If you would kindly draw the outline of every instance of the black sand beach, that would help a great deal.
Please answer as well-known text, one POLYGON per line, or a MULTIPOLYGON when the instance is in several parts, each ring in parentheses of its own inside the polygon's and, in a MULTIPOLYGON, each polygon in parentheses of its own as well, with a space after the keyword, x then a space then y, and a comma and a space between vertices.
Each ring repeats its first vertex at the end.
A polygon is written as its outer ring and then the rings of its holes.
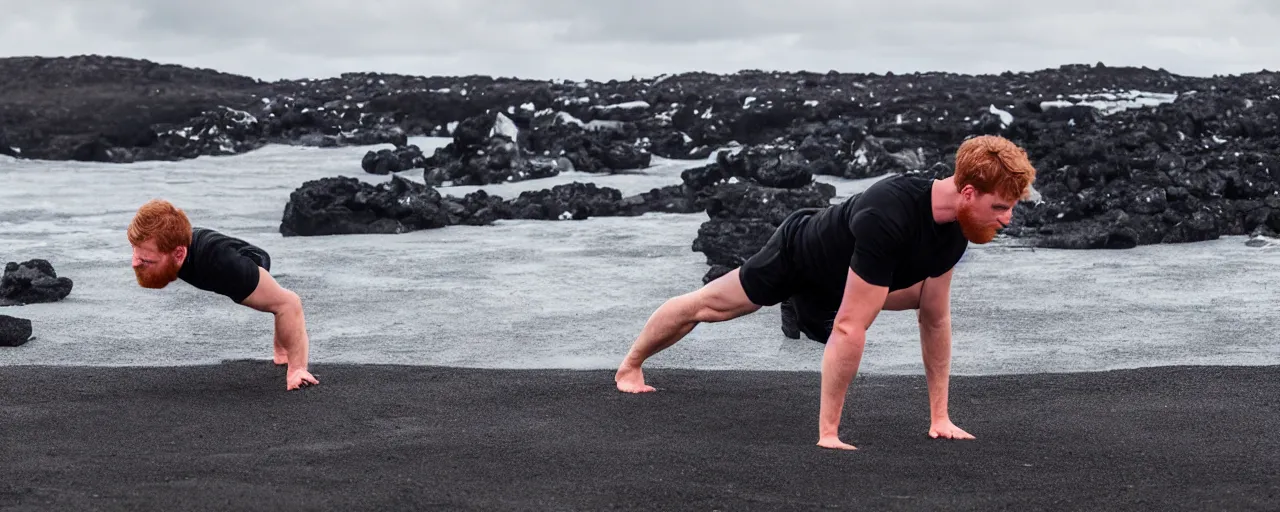
POLYGON ((1275 510, 1280 507, 1280 438, 1276 414, 1280 399, 1280 367, 1174 367, 1100 373, 952 378, 952 418, 979 439, 971 441, 929 440, 924 377, 866 376, 857 379, 847 406, 843 438, 861 448, 853 453, 815 448, 819 374, 648 370, 659 393, 632 396, 614 391, 610 372, 469 370, 431 367, 315 365, 320 387, 285 393, 283 370, 261 361, 237 361, 215 366, 159 368, 0 367, 0 508, 7 510, 457 510, 806 510, 830 508, 869 510, 1275 510))

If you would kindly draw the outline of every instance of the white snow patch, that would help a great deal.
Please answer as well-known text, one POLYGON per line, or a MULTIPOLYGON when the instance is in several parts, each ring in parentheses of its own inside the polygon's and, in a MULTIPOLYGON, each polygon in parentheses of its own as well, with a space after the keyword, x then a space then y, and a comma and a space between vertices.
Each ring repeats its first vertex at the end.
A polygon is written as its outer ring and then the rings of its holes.
POLYGON ((591 131, 598 131, 607 130, 622 131, 624 124, 622 121, 610 120, 594 120, 586 123, 585 128, 591 131))
POLYGON ((513 141, 517 140, 518 133, 518 129, 512 120, 502 113, 496 114, 494 126, 491 129, 490 136, 498 135, 502 135, 513 141))
POLYGON ((747 109, 753 103, 757 100, 757 98, 753 96, 748 96, 750 97, 745 98, 743 104, 743 109, 747 109))
POLYGON ((557 123, 558 122, 565 124, 574 124, 585 127, 585 124, 581 120, 570 114, 565 112, 556 112, 557 123))
POLYGON ((635 101, 625 102, 616 104, 600 106, 601 105, 594 106, 592 109, 608 111, 616 109, 646 109, 650 107, 649 103, 642 100, 637 100, 635 101))
POLYGON ((816 100, 806 100, 803 105, 810 107, 814 107, 818 105, 820 103, 816 100))
POLYGON ((1109 115, 1131 109, 1151 107, 1176 101, 1179 97, 1179 93, 1153 93, 1133 90, 1120 93, 1107 92, 1088 94, 1073 94, 1068 96, 1078 101, 1061 100, 1042 101, 1040 105, 1042 109, 1067 107, 1079 105, 1092 107, 1100 111, 1101 115, 1109 115))
POLYGON ((1012 114, 1004 110, 999 109, 992 104, 989 106, 989 110, 992 114, 996 114, 1001 120, 1002 124, 1002 128, 1008 127, 1013 121, 1013 117, 1012 114))

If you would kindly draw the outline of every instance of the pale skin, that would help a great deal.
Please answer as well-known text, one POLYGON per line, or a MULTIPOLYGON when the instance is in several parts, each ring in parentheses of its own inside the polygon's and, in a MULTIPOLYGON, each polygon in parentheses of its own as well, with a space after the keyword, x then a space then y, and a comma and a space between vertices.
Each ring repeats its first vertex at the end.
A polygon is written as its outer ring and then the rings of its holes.
MULTIPOLYGON (((888 287, 871 285, 849 270, 843 297, 824 351, 817 445, 825 448, 851 450, 857 448, 840 440, 838 430, 848 388, 858 369, 866 342, 866 332, 881 311, 916 310, 929 397, 930 423, 928 434, 931 438, 970 439, 975 438, 952 423, 947 406, 951 352, 950 291, 953 271, 927 279, 908 288, 890 292, 888 287)), ((702 322, 723 322, 755 312, 762 307, 751 302, 742 287, 736 269, 695 291, 669 299, 652 314, 614 376, 619 391, 636 393, 656 391, 644 379, 642 365, 649 357, 675 344, 702 322)), ((1007 226, 1011 219, 1014 202, 978 192, 970 186, 958 191, 952 178, 935 181, 933 187, 933 218, 938 223, 955 222, 961 202, 973 205, 977 221, 988 226, 1007 226)))
MULTIPOLYGON (((259 282, 254 291, 243 301, 243 305, 262 312, 270 313, 274 316, 273 361, 275 365, 287 365, 286 376, 286 390, 293 390, 320 383, 308 370, 309 341, 306 331, 304 314, 300 297, 295 293, 280 286, 265 268, 259 267, 259 282)), ((145 269, 149 266, 160 265, 169 259, 180 267, 186 256, 187 248, 181 246, 168 253, 160 251, 152 239, 133 247, 132 267, 145 269)))

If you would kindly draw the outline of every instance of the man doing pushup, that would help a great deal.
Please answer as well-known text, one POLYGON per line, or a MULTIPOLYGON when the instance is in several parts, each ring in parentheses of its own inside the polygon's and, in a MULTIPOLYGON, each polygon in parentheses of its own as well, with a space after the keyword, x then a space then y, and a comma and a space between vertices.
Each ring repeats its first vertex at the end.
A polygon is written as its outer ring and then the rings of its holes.
POLYGON ((818 445, 827 448, 856 449, 839 440, 838 429, 847 390, 859 366, 869 328, 881 310, 917 310, 931 414, 930 437, 970 439, 974 437, 952 423, 947 408, 951 351, 950 287, 953 270, 971 242, 984 245, 994 239, 999 229, 1009 224, 1016 201, 1029 199, 1036 172, 1024 150, 1005 138, 986 135, 967 139, 958 148, 953 176, 938 180, 903 174, 878 181, 861 194, 838 205, 797 210, 784 220, 764 247, 737 268, 697 290, 668 300, 653 313, 617 370, 615 380, 618 390, 632 393, 655 391, 645 380, 641 367, 645 360, 683 338, 700 322, 725 322, 790 299, 799 329, 809 338, 826 344, 823 358, 818 445))
POLYGON ((193 227, 184 212, 167 201, 154 199, 141 206, 129 226, 127 236, 133 248, 132 265, 139 284, 145 288, 160 289, 179 278, 196 288, 226 296, 235 303, 274 315, 274 364, 286 366, 286 390, 319 383, 307 370, 309 346, 301 300, 297 294, 280 286, 269 273, 271 257, 261 248, 210 229, 193 227))

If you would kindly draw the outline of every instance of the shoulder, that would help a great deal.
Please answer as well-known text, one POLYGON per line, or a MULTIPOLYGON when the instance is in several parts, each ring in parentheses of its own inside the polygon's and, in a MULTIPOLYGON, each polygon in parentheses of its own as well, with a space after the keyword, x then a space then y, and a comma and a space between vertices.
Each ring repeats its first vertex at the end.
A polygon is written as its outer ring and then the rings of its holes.
POLYGON ((890 222, 904 229, 916 224, 916 218, 920 215, 922 200, 927 199, 931 191, 931 180, 916 176, 894 175, 877 181, 856 197, 851 199, 848 213, 850 222, 875 219, 880 222, 890 222))
POLYGON ((933 180, 921 176, 905 174, 897 174, 882 179, 871 185, 864 193, 870 196, 886 199, 890 198, 908 201, 916 201, 926 194, 931 193, 933 180))
POLYGON ((188 248, 188 260, 198 266, 218 265, 223 264, 229 258, 234 258, 239 256, 238 250, 244 242, 210 228, 193 227, 191 244, 188 248))
POLYGON ((189 252, 199 252, 210 244, 212 238, 218 234, 216 231, 206 228, 192 226, 192 236, 189 248, 189 252))
POLYGON ((928 197, 932 189, 932 181, 918 176, 900 175, 894 175, 880 180, 873 184, 853 199, 855 209, 877 209, 883 212, 912 211, 919 205, 922 199, 928 197))

